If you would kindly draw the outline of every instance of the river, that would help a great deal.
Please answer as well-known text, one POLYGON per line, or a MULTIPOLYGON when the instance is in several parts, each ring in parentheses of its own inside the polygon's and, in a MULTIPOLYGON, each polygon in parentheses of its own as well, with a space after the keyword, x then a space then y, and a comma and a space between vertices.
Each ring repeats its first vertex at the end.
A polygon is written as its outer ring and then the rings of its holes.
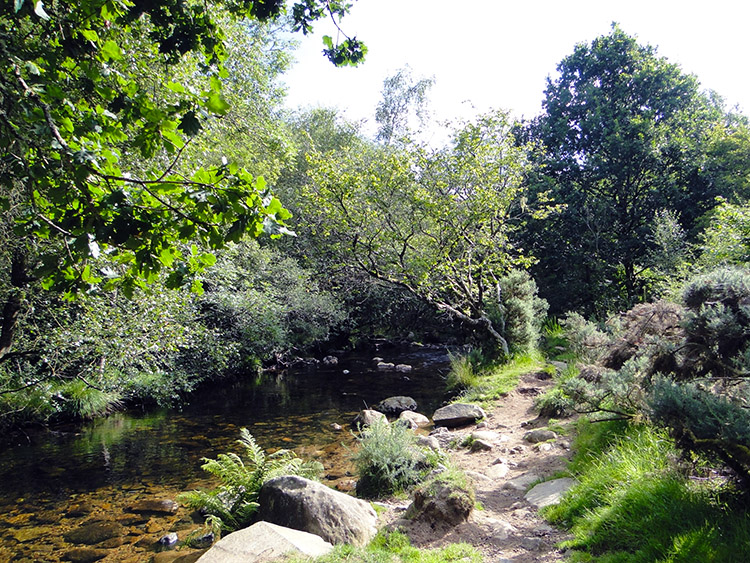
POLYGON ((158 538, 175 531, 181 539, 200 525, 197 518, 182 507, 174 514, 137 514, 132 508, 143 501, 173 499, 183 491, 212 485, 200 467, 202 458, 229 451, 241 452, 236 443, 241 427, 246 427, 265 450, 292 449, 302 458, 319 460, 325 467, 324 481, 343 490, 351 487, 354 478, 348 458, 355 442, 348 425, 358 411, 391 395, 409 395, 417 401, 419 411, 429 416, 446 398, 443 378, 449 366, 445 351, 414 346, 404 349, 389 349, 376 352, 384 361, 412 365, 412 371, 379 370, 371 356, 342 356, 336 366, 300 368, 203 389, 180 409, 162 409, 141 413, 120 413, 80 426, 30 434, 29 442, 0 451, 0 561, 56 561, 98 555, 101 561, 144 562, 159 548, 158 538), (70 534, 85 528, 91 532, 85 543, 70 534))

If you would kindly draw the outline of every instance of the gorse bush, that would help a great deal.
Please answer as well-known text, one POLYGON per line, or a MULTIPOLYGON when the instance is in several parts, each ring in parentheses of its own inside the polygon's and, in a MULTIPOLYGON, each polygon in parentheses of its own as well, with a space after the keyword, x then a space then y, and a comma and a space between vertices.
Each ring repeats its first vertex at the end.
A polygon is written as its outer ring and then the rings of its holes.
MULTIPOLYGON (((648 418, 668 428, 684 452, 708 456, 732 469, 750 491, 750 420, 745 407, 750 396, 750 271, 734 267, 724 267, 695 277, 686 284, 682 293, 682 305, 662 301, 637 306, 619 317, 618 330, 609 337, 609 342, 596 356, 598 364, 580 366, 579 374, 560 383, 558 388, 574 402, 578 411, 590 413, 599 418, 648 418)), ((574 324, 579 334, 592 333, 581 321, 574 324)))
POLYGON ((210 491, 191 491, 179 495, 178 500, 193 509, 199 510, 208 515, 206 525, 217 535, 224 531, 232 531, 251 525, 253 517, 259 506, 257 500, 260 489, 265 482, 275 477, 285 475, 295 475, 315 479, 319 477, 323 469, 320 463, 303 461, 292 452, 287 450, 279 450, 271 455, 266 455, 246 428, 240 430, 240 438, 237 442, 243 447, 243 455, 233 453, 221 454, 215 459, 204 458, 203 469, 219 479, 221 483, 217 488, 210 491))
POLYGON ((395 422, 391 424, 380 418, 373 424, 361 431, 358 437, 358 450, 352 455, 359 478, 356 491, 359 496, 371 498, 405 491, 421 480, 426 473, 436 466, 442 460, 442 456, 431 449, 417 446, 415 434, 405 425, 395 422))
POLYGON ((547 302, 538 296, 538 289, 536 283, 526 271, 520 270, 513 270, 499 280, 502 302, 501 307, 502 319, 499 325, 503 327, 503 332, 509 344, 511 352, 518 353, 526 353, 535 349, 541 335, 541 328, 547 312, 548 306, 547 302))

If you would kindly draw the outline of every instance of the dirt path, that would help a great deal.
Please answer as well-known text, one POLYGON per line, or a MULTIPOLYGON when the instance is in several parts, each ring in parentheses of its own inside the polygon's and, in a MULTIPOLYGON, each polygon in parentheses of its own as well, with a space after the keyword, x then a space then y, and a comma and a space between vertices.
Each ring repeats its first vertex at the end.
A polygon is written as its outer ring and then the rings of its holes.
MULTIPOLYGON (((533 408, 534 399, 551 385, 551 381, 529 374, 523 376, 517 389, 496 404, 483 423, 475 427, 462 428, 451 432, 449 438, 441 437, 441 444, 460 444, 465 437, 478 430, 485 432, 492 449, 473 451, 463 447, 445 448, 452 460, 470 476, 474 483, 478 503, 484 509, 475 509, 467 522, 454 527, 427 524, 423 522, 410 522, 406 530, 414 545, 421 547, 437 547, 450 543, 465 542, 474 545, 484 556, 484 561, 495 563, 561 562, 565 559, 555 546, 566 537, 564 533, 548 525, 538 514, 536 508, 523 498, 529 484, 551 476, 564 469, 570 456, 569 439, 565 436, 558 436, 555 440, 536 444, 530 443, 523 438, 530 430, 547 427, 547 420, 538 418, 533 408)), ((389 517, 399 518, 406 504, 396 507, 389 517)))

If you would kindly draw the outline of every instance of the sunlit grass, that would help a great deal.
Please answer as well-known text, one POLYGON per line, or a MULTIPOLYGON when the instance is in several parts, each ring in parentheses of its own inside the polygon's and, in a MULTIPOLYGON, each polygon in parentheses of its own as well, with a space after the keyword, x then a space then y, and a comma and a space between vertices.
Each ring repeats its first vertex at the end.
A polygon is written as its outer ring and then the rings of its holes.
POLYGON ((540 352, 534 352, 516 356, 507 363, 486 367, 472 379, 472 385, 468 387, 457 397, 456 401, 477 403, 487 405, 505 396, 517 386, 521 376, 527 373, 549 369, 540 352))
MULTIPOLYGON (((348 545, 337 546, 331 553, 313 560, 317 563, 392 563, 400 562, 409 563, 438 563, 456 561, 464 563, 482 563, 481 554, 473 547, 464 543, 451 544, 441 548, 431 549, 421 549, 411 546, 409 539, 405 534, 395 531, 390 533, 381 531, 366 548, 358 548, 348 545)), ((309 559, 291 558, 287 563, 300 563, 309 559)))
POLYGON ((735 492, 720 483, 690 481, 677 467, 678 453, 667 434, 648 425, 596 424, 581 422, 576 446, 579 452, 571 467, 580 484, 557 505, 544 509, 544 514, 551 522, 569 528, 575 537, 563 545, 574 550, 571 561, 624 562, 746 562, 750 541, 750 519, 744 509, 733 509, 729 503, 735 492))

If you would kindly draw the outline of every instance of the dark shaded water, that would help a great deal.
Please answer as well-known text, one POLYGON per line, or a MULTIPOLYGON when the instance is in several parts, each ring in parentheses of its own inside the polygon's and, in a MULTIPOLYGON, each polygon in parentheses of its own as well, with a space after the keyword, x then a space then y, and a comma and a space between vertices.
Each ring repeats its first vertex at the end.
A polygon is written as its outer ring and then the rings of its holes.
POLYGON ((0 561, 58 561, 76 546, 64 540, 63 533, 89 523, 116 523, 123 526, 120 536, 90 547, 94 549, 109 549, 103 561, 148 561, 158 537, 174 530, 182 537, 196 525, 182 508, 176 515, 134 519, 127 509, 136 502, 149 499, 175 498, 178 492, 209 484, 200 466, 202 457, 214 457, 219 453, 237 450, 234 443, 241 427, 247 427, 262 447, 269 450, 281 448, 294 449, 302 458, 316 458, 324 464, 327 479, 333 484, 349 478, 348 453, 342 444, 351 446, 353 439, 347 425, 358 411, 391 395, 409 395, 417 401, 420 412, 430 415, 445 399, 443 378, 449 361, 445 354, 433 349, 413 348, 406 350, 377 352, 385 361, 413 365, 410 374, 378 370, 371 358, 345 357, 333 368, 300 369, 281 374, 268 374, 259 379, 203 391, 181 410, 159 410, 144 414, 120 413, 71 431, 55 431, 32 437, 32 443, 3 450, 0 466, 0 561), (336 431, 334 423, 345 427, 336 431))

